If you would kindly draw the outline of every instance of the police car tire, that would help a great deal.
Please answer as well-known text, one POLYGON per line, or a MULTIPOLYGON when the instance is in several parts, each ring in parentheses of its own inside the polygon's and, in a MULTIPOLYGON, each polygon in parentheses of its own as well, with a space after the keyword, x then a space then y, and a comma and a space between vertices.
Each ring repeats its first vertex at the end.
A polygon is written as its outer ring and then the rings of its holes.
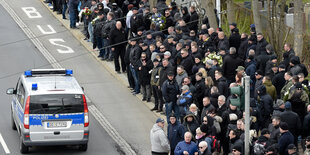
POLYGON ((13 118, 13 113, 11 113, 11 126, 13 130, 17 130, 17 128, 13 118))
POLYGON ((87 151, 88 145, 89 144, 83 144, 79 146, 79 150, 82 151, 87 151))
POLYGON ((24 144, 22 138, 22 134, 20 137, 20 151, 22 154, 26 154, 29 153, 29 147, 24 144))

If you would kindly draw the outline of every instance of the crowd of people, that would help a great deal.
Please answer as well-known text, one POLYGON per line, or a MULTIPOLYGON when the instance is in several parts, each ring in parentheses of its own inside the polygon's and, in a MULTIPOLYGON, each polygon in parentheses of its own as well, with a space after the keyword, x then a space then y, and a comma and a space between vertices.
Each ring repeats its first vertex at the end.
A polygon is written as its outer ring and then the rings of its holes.
POLYGON ((186 7, 180 7, 174 2, 167 6, 165 0, 158 0, 157 5, 151 9, 148 0, 127 0, 123 1, 115 0, 52 0, 53 8, 66 18, 66 9, 69 7, 70 27, 74 29, 77 23, 83 22, 85 39, 93 43, 93 49, 99 49, 98 57, 105 61, 114 61, 116 73, 127 73, 129 87, 134 95, 142 93, 143 101, 150 102, 154 100, 154 107, 152 111, 161 112, 166 115, 168 126, 166 135, 163 130, 165 122, 163 119, 158 119, 151 130, 152 154, 199 154, 204 155, 221 153, 226 154, 244 154, 244 109, 242 103, 231 102, 241 97, 235 93, 229 91, 236 87, 243 88, 243 76, 250 76, 250 103, 251 115, 250 129, 251 145, 250 153, 255 154, 283 155, 292 154, 298 154, 298 143, 305 152, 309 152, 310 144, 310 122, 309 85, 306 79, 308 71, 289 43, 285 43, 281 61, 271 45, 261 33, 256 34, 254 23, 249 27, 251 34, 240 33, 236 23, 229 23, 230 34, 225 34, 221 28, 214 29, 210 26, 207 16, 201 19, 194 6, 186 7))

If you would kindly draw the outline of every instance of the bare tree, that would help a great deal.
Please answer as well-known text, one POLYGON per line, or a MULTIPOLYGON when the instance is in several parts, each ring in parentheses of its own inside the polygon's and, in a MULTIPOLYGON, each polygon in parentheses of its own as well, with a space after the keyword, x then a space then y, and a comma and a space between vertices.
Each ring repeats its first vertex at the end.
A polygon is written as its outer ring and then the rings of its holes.
POLYGON ((206 9, 207 7, 206 12, 206 14, 208 18, 210 26, 211 27, 215 29, 218 28, 216 17, 214 10, 215 8, 213 1, 214 0, 206 0, 206 9))
POLYGON ((157 0, 149 0, 150 8, 151 9, 156 6, 157 2, 157 0))
POLYGON ((302 10, 303 6, 302 0, 294 0, 294 50, 297 56, 301 57, 302 56, 303 44, 303 25, 302 10))
POLYGON ((252 0, 252 6, 254 21, 257 34, 258 33, 263 33, 262 28, 261 18, 259 12, 258 3, 259 5, 258 0, 252 0))
POLYGON ((235 22, 236 22, 235 17, 235 7, 233 1, 234 0, 228 0, 226 1, 227 7, 227 16, 228 22, 229 24, 235 22))

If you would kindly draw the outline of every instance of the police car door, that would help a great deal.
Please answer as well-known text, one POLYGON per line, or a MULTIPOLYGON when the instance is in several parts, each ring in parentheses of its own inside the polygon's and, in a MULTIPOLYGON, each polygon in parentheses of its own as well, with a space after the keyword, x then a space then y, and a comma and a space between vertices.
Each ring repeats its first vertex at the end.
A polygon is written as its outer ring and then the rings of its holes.
POLYGON ((13 96, 12 105, 12 116, 14 117, 16 125, 19 128, 17 129, 21 129, 23 124, 24 114, 24 110, 25 94, 25 90, 23 85, 21 81, 22 80, 19 80, 16 89, 16 95, 13 96))

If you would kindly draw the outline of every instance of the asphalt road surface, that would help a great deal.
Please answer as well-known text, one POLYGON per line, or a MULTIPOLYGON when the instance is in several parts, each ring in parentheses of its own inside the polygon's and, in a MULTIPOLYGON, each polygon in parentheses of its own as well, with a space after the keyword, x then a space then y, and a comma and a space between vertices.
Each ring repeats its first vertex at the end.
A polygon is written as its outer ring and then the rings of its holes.
MULTIPOLYGON (((107 119, 120 135, 132 148, 138 154, 150 154, 150 147, 149 132, 157 117, 144 105, 136 97, 132 95, 128 89, 116 79, 98 62, 86 50, 59 21, 57 21, 51 13, 42 4, 39 0, 5 0, 32 32, 36 35, 43 45, 62 67, 74 70, 74 75, 80 83, 85 89, 86 94, 92 102, 107 119), (22 7, 34 7, 40 14, 42 18, 31 18, 23 11, 22 7), (48 24, 56 33, 50 34, 44 34, 38 29, 38 25, 42 27, 47 32, 49 29, 48 24), (50 41, 54 39, 58 39, 57 46, 50 41), (60 51, 69 51, 70 47, 73 53, 64 53, 60 51)), ((18 77, 25 70, 33 68, 51 68, 51 66, 45 57, 43 56, 0 4, 0 76, 0 95, 1 99, 0 120, 0 132, 11 154, 19 154, 18 141, 18 137, 17 132, 10 129, 10 107, 11 97, 5 94, 7 88, 15 87, 18 77)), ((102 154, 121 154, 118 146, 118 142, 113 140, 106 130, 104 130, 95 117, 91 115, 91 129, 89 145, 87 152, 78 152, 75 148, 63 146, 41 147, 37 147, 31 148, 31 154, 87 154, 91 155, 102 154)), ((0 145, 0 154, 5 154, 4 149, 0 145)))

